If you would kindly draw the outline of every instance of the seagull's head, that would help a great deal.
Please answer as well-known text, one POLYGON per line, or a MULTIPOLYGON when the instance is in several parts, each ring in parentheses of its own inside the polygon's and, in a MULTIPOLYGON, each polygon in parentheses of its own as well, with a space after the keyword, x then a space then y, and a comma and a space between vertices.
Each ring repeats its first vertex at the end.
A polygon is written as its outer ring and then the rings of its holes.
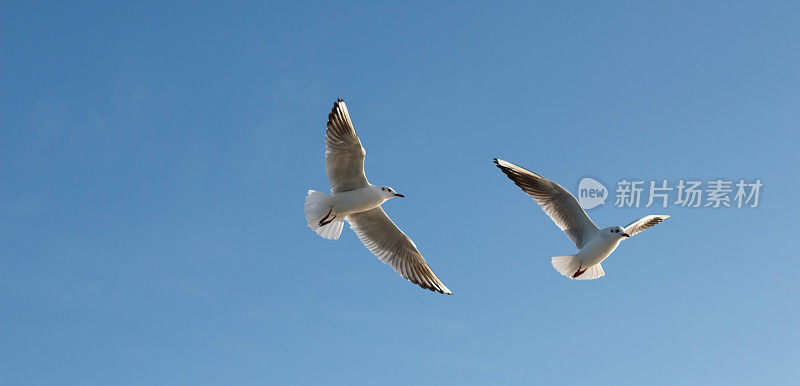
POLYGON ((396 197, 405 197, 405 196, 396 192, 393 188, 386 186, 381 186, 380 189, 386 199, 387 200, 396 197))
POLYGON ((610 234, 610 238, 614 238, 625 239, 630 237, 630 235, 629 234, 625 232, 624 228, 623 228, 619 226, 614 226, 605 229, 606 234, 610 234))

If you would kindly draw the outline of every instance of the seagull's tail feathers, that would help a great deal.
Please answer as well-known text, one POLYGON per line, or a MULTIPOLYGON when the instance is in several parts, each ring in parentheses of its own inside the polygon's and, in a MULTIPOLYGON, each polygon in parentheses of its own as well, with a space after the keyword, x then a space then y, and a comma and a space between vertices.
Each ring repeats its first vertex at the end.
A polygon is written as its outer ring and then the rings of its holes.
POLYGON ((584 273, 574 279, 578 280, 590 280, 605 276, 605 273, 600 263, 588 268, 584 273))
POLYGON ((333 209, 332 195, 311 190, 309 190, 305 200, 304 210, 308 226, 323 238, 332 239, 338 239, 342 233, 344 217, 338 218, 333 209))
POLYGON ((571 278, 578 271, 579 267, 579 263, 574 259, 575 255, 567 255, 565 256, 560 256, 552 257, 551 261, 554 268, 562 275, 566 277, 571 278))
POLYGON ((324 238, 329 239, 334 239, 334 240, 339 238, 343 229, 344 221, 339 219, 336 219, 331 222, 323 226, 316 228, 315 232, 324 238))
POLYGON ((590 267, 582 267, 578 259, 574 259, 576 255, 569 255, 565 256, 561 256, 553 257, 551 262, 554 268, 562 275, 570 279, 583 280, 589 280, 598 278, 604 276, 605 273, 600 263, 590 267))

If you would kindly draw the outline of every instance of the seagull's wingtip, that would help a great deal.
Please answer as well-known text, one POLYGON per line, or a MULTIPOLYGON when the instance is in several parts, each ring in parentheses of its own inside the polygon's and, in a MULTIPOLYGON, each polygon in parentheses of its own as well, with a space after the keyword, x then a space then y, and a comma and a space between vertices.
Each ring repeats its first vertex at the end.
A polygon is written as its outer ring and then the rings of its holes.
POLYGON ((431 291, 436 292, 447 295, 453 295, 453 292, 448 288, 444 286, 440 287, 442 288, 437 287, 433 287, 425 288, 431 291))
POLYGON ((513 164, 509 162, 499 158, 494 158, 494 164, 499 168, 505 172, 508 169, 513 169, 516 165, 513 164))

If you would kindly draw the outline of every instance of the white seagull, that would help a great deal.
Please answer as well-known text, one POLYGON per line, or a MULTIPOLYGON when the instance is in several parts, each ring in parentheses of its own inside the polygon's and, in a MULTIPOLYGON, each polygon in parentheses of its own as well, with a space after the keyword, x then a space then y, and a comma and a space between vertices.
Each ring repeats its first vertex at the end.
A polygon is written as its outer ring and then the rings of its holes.
POLYGON ((449 295, 453 294, 442 282, 428 265, 412 240, 395 225, 380 206, 393 197, 405 197, 389 187, 370 184, 365 175, 364 167, 365 151, 355 130, 344 101, 337 99, 328 118, 326 137, 326 169, 332 195, 310 190, 305 200, 304 210, 308 226, 322 237, 329 239, 339 239, 343 226, 345 219, 364 245, 383 262, 389 265, 398 273, 407 279, 423 288, 449 295))
POLYGON ((635 221, 624 227, 616 226, 600 229, 594 224, 572 194, 559 185, 520 166, 495 158, 494 162, 512 181, 535 200, 555 223, 573 242, 579 250, 578 254, 572 255, 552 257, 552 266, 564 276, 573 279, 584 280, 595 279, 605 275, 601 264, 618 246, 621 241, 661 222, 671 216, 665 215, 650 215, 635 221))

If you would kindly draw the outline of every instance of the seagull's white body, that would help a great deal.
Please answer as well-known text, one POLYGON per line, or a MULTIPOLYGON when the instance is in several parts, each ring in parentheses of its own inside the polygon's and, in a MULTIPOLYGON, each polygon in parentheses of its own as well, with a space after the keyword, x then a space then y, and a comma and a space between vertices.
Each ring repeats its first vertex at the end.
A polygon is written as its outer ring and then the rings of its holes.
POLYGON ((576 199, 565 189, 559 185, 524 168, 500 159, 494 159, 495 164, 517 185, 537 202, 556 224, 573 242, 579 250, 578 254, 552 257, 552 265, 557 271, 568 278, 581 280, 594 279, 606 275, 601 264, 618 246, 620 242, 668 218, 668 215, 650 215, 635 221, 624 228, 617 226, 601 229, 596 226, 581 207, 576 199))
POLYGON ((362 212, 379 207, 390 198, 385 195, 380 186, 370 185, 369 186, 354 190, 335 193, 333 195, 332 207, 334 212, 343 217, 355 213, 362 212))
POLYGON ((622 240, 621 238, 613 237, 612 233, 599 230, 595 235, 575 256, 581 266, 590 267, 599 264, 609 256, 619 245, 622 240))
POLYGON ((308 226, 321 236, 330 239, 339 239, 345 219, 364 245, 383 262, 390 265, 397 272, 407 279, 423 288, 448 294, 453 294, 435 274, 424 259, 411 239, 396 226, 381 208, 382 204, 391 198, 404 196, 385 186, 372 185, 367 181, 364 170, 365 151, 356 133, 345 104, 340 98, 334 105, 328 119, 326 137, 326 169, 331 189, 331 194, 309 190, 305 202, 305 214, 308 226))

